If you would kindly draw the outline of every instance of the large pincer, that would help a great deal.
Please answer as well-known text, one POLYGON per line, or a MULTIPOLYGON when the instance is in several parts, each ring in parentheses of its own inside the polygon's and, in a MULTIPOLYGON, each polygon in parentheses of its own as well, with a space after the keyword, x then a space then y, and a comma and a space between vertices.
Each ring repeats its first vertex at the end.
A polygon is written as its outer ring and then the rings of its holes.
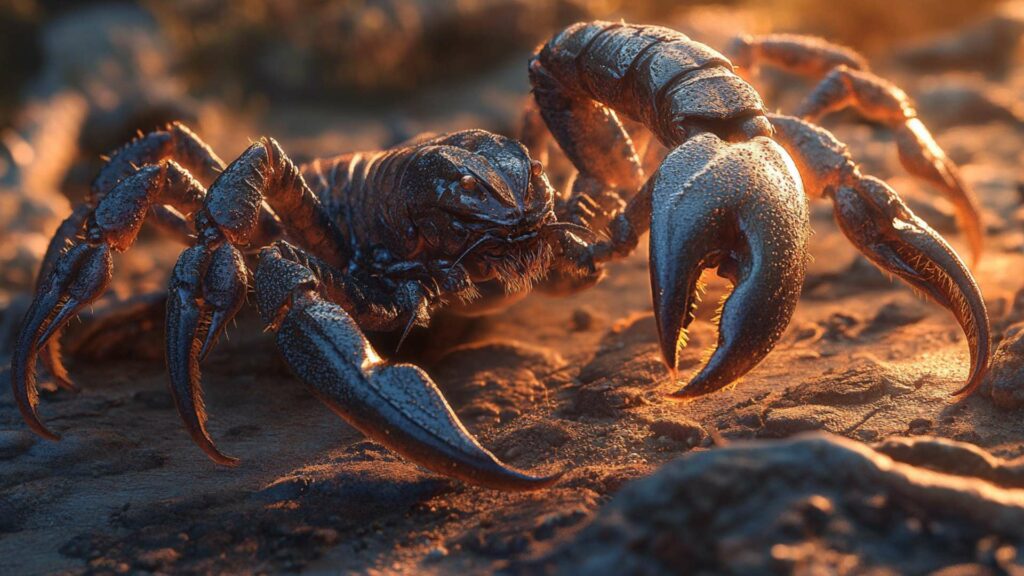
POLYGON ((773 348, 791 319, 802 288, 807 260, 806 245, 810 234, 808 209, 799 174, 787 153, 771 139, 761 136, 742 143, 729 143, 712 134, 706 133, 694 137, 670 152, 653 178, 650 246, 652 293, 663 357, 670 370, 675 370, 680 346, 685 345, 685 330, 693 320, 699 296, 699 280, 704 270, 714 268, 735 287, 722 306, 717 346, 706 365, 675 396, 688 398, 710 393, 735 381, 756 366, 773 348))

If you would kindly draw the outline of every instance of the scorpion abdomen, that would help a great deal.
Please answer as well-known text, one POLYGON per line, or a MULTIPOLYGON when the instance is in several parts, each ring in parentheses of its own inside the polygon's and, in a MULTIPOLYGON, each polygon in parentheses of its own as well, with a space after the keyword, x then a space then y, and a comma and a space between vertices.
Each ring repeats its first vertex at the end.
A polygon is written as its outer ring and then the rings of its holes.
POLYGON ((590 22, 570 26, 546 44, 540 54, 541 64, 571 92, 580 93, 646 125, 666 146, 675 147, 687 138, 686 123, 699 123, 711 131, 733 131, 734 121, 764 114, 763 102, 755 89, 734 73, 731 62, 717 51, 678 32, 663 27, 633 25, 605 22, 590 22))
POLYGON ((413 147, 404 147, 382 152, 356 152, 323 159, 316 159, 302 166, 302 172, 311 189, 316 193, 321 203, 332 216, 338 226, 351 241, 366 244, 402 244, 393 231, 406 228, 396 223, 404 213, 400 208, 404 205, 399 183, 402 170, 417 150, 413 147), (381 226, 385 221, 393 226, 381 226))

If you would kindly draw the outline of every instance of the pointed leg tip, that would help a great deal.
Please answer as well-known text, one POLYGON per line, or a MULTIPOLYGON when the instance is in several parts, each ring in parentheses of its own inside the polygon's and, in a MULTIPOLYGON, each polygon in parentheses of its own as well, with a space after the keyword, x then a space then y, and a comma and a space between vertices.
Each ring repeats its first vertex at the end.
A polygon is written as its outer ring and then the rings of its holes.
POLYGON ((951 394, 951 396, 957 400, 964 400, 970 397, 972 394, 982 383, 987 370, 976 370, 962 387, 951 394))
POLYGON ((678 372, 678 368, 676 358, 663 355, 662 359, 665 367, 668 372, 673 380, 677 380, 678 372))
POLYGON ((525 473, 503 465, 503 470, 500 477, 491 479, 475 478, 469 480, 483 487, 506 491, 530 491, 548 488, 562 479, 566 471, 562 470, 546 476, 537 476, 525 473))
POLYGON ((34 431, 40 436, 50 441, 61 441, 61 436, 55 433, 44 427, 41 428, 37 429, 34 428, 34 431))
POLYGON ((235 457, 224 455, 222 455, 218 458, 210 457, 214 462, 219 465, 230 468, 234 468, 238 467, 241 463, 240 459, 235 457))
POLYGON ((668 373, 668 378, 671 383, 678 383, 680 379, 679 376, 679 369, 675 366, 670 366, 666 361, 665 366, 668 373))
POLYGON ((673 380, 677 380, 678 366, 678 345, 675 343, 670 344, 663 340, 660 344, 662 362, 665 368, 668 372, 673 380))
POLYGON ((669 394, 669 399, 680 401, 690 401, 706 395, 713 391, 707 389, 704 383, 699 381, 695 378, 676 391, 669 394))
POLYGON ((24 418, 30 429, 39 436, 50 441, 57 441, 61 440, 61 436, 53 432, 44 425, 34 414, 30 415, 26 415, 23 410, 24 418))
POLYGON ((24 421, 34 433, 47 440, 56 441, 60 440, 60 435, 53 432, 46 427, 39 418, 35 408, 34 403, 27 394, 28 386, 24 382, 20 388, 15 384, 14 395, 16 403, 24 421))
POLYGON ((560 481, 564 476, 566 472, 564 469, 546 476, 527 476, 530 480, 528 481, 527 490, 542 489, 550 487, 560 481))
POLYGON ((70 378, 66 377, 55 376, 51 375, 53 382, 60 388, 70 392, 77 393, 81 391, 80 389, 70 378))
POLYGON ((686 386, 669 394, 669 398, 676 400, 690 400, 701 395, 694 392, 688 387, 690 386, 686 386))
POLYGON ((227 467, 237 467, 242 461, 238 458, 226 455, 219 450, 211 441, 203 442, 196 440, 196 442, 211 461, 219 465, 227 467))
POLYGON ((688 382, 682 387, 668 396, 672 399, 684 401, 693 400, 715 392, 737 381, 741 376, 728 376, 720 370, 720 366, 712 360, 712 364, 707 365, 688 382))
POLYGON ((984 245, 983 240, 979 237, 977 238, 972 236, 968 239, 970 258, 970 268, 973 270, 977 268, 983 257, 984 249, 984 245))

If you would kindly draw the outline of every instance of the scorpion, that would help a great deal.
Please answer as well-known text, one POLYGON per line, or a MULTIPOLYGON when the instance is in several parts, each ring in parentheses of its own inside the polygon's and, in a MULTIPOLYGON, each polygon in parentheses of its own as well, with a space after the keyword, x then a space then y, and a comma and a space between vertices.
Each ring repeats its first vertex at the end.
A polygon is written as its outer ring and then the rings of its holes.
MULTIPOLYGON (((719 52, 667 28, 596 22, 571 25, 542 46, 529 62, 529 75, 544 130, 532 130, 528 144, 540 151, 548 133, 579 172, 568 192, 558 194, 524 143, 477 129, 415 139, 388 150, 344 154, 296 165, 273 139, 261 138, 226 167, 210 147, 181 123, 140 136, 114 153, 93 182, 91 195, 58 229, 42 264, 38 289, 19 332, 12 361, 13 394, 27 424, 43 438, 58 439, 38 418, 35 364, 41 360, 62 387, 72 388, 56 346, 67 321, 104 292, 113 274, 112 252, 128 251, 147 218, 188 244, 172 271, 166 301, 166 353, 172 398, 193 440, 214 462, 230 466, 238 461, 218 450, 207 430, 199 367, 252 289, 259 314, 293 374, 333 411, 370 438, 430 470, 485 487, 506 490, 538 489, 556 483, 561 473, 539 476, 508 467, 467 431, 428 374, 417 366, 383 360, 364 332, 393 331, 404 335, 442 309, 469 315, 492 313, 536 289, 560 296, 598 283, 608 263, 631 253, 649 230, 653 306, 664 360, 673 370, 696 306, 701 273, 711 267, 735 285, 722 310, 717 347, 703 368, 676 396, 692 397, 713 392, 745 375, 770 352, 791 319, 804 277, 810 231, 807 196, 831 198, 841 230, 872 262, 930 296, 953 313, 967 335, 972 367, 962 394, 975 388, 989 364, 989 321, 979 289, 959 255, 881 180, 861 174, 844 145, 808 120, 766 113, 758 94, 719 52), (618 114, 644 126, 669 150, 649 179, 618 114)), ((869 77, 881 95, 851 81, 848 75, 821 85, 806 116, 847 104, 875 106, 901 122, 913 141, 900 149, 935 170, 955 171, 896 88, 869 77)), ((787 54, 750 49, 743 54, 783 65, 809 61, 820 69, 833 51, 797 47, 787 54)), ((953 180, 947 190, 971 226, 969 194, 953 180)))

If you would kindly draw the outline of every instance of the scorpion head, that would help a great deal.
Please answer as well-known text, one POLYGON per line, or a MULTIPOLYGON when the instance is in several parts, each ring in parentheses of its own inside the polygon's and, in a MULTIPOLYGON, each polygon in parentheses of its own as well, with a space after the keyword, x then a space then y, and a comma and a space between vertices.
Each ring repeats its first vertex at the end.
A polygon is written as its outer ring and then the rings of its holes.
POLYGON ((555 220, 553 209, 554 193, 539 162, 531 160, 525 147, 517 141, 480 130, 469 130, 440 137, 421 144, 402 177, 403 197, 409 199, 407 209, 419 243, 417 253, 432 259, 462 266, 473 282, 499 280, 511 291, 524 288, 545 271, 551 252, 541 235, 544 227, 555 220))

